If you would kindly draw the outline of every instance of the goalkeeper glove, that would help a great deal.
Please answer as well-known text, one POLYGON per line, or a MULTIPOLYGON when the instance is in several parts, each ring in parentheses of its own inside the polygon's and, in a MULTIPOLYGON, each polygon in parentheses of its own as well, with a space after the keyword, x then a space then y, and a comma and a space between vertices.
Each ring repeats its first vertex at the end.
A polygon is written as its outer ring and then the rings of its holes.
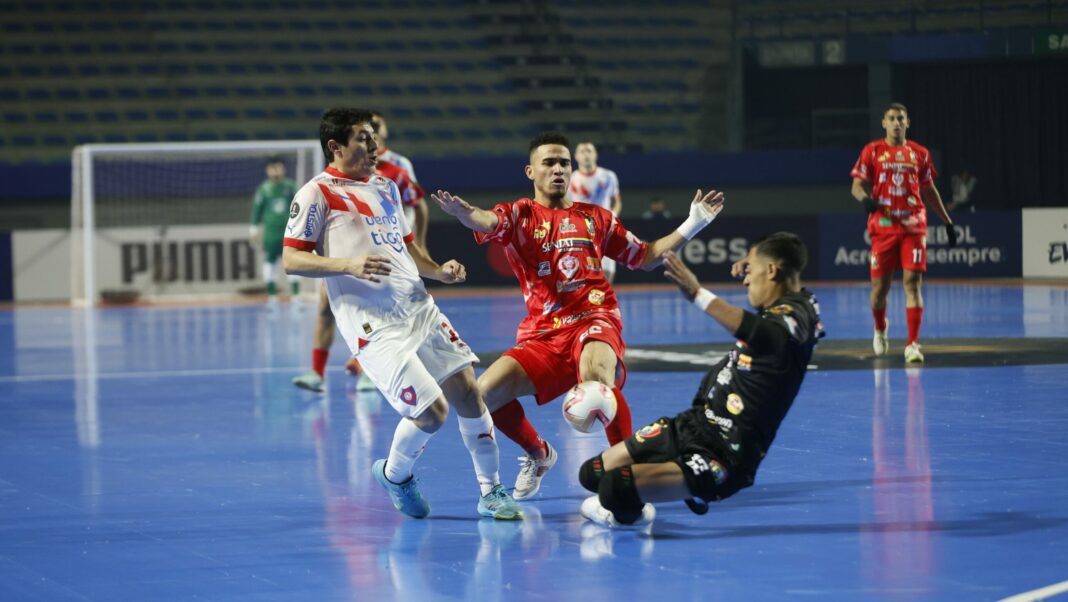
POLYGON ((865 210, 869 213, 873 213, 879 210, 879 204, 875 200, 867 196, 860 201, 865 210))

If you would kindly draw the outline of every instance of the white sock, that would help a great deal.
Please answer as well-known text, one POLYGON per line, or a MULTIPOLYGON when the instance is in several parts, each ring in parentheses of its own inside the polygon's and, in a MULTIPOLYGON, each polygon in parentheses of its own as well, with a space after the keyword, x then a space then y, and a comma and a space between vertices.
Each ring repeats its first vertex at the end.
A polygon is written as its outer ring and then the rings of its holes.
POLYGON ((423 452, 433 433, 427 433, 418 428, 412 420, 405 418, 399 421, 395 431, 385 469, 385 474, 388 480, 394 483, 402 483, 411 478, 413 465, 423 452))
POLYGON ((479 418, 466 418, 458 415, 459 428, 464 442, 471 456, 479 484, 481 493, 484 496, 500 483, 499 474, 499 450, 495 437, 495 432, 490 414, 484 411, 479 418))
POLYGON ((262 267, 262 271, 263 279, 264 283, 274 282, 277 274, 277 263, 263 262, 262 267))

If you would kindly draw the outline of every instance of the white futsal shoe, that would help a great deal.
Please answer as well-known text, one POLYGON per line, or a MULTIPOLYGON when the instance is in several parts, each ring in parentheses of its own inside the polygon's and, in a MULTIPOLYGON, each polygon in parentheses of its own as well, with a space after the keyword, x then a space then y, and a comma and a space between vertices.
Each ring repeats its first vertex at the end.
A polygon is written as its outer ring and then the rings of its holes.
POLYGON ((581 505, 580 512, 583 517, 601 526, 612 528, 642 528, 652 523, 656 515, 655 507, 648 503, 644 504, 641 515, 632 523, 627 524, 618 522, 612 512, 602 506, 596 494, 585 499, 581 505))
POLYGON ((528 454, 519 457, 520 465, 520 470, 516 480, 513 496, 513 500, 523 500, 531 498, 539 491, 542 479, 557 461, 558 455, 554 448, 546 441, 547 454, 545 458, 540 460, 534 458, 528 454))
POLYGON ((925 360, 923 353, 921 351, 921 344, 914 342, 905 347, 904 354, 905 361, 908 363, 923 363, 925 360))
POLYGON ((872 342, 874 354, 877 356, 882 356, 887 354, 889 348, 888 337, 889 321, 886 321, 886 328, 882 331, 875 329, 872 342))

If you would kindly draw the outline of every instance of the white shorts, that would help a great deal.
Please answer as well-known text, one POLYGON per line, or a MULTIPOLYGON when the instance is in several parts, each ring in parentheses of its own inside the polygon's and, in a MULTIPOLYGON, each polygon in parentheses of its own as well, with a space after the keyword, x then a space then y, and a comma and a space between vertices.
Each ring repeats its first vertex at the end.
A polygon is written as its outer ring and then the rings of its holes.
POLYGON ((478 361, 477 357, 458 335, 447 318, 431 301, 403 321, 379 327, 370 335, 369 342, 361 349, 358 357, 366 374, 401 416, 416 418, 436 399, 442 395, 440 383, 478 361))

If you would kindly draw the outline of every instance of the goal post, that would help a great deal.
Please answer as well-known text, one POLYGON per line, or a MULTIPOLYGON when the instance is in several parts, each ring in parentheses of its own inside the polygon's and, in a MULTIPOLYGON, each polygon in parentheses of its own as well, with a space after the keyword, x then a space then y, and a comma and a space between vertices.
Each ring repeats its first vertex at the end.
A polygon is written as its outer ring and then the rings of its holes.
POLYGON ((266 179, 265 168, 268 160, 281 159, 286 167, 286 177, 295 180, 297 189, 326 166, 318 140, 288 140, 282 141, 123 144, 92 144, 75 147, 72 155, 71 226, 70 249, 71 298, 72 304, 94 306, 104 297, 125 295, 131 298, 203 297, 232 294, 263 284, 260 276, 263 248, 249 243, 249 217, 256 188, 266 179))

